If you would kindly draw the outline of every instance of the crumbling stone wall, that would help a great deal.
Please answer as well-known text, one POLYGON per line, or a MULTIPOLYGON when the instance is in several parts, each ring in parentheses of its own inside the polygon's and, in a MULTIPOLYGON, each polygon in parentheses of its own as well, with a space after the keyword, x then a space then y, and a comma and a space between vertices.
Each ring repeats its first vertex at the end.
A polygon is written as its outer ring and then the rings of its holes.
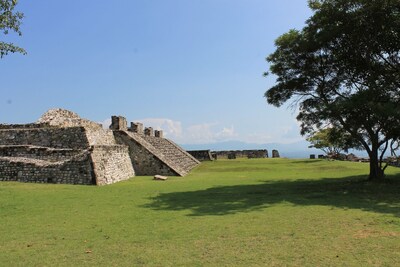
POLYGON ((236 159, 237 158, 268 158, 268 150, 233 150, 229 151, 213 151, 212 154, 217 155, 215 156, 219 159, 224 159, 233 158, 232 156, 234 153, 236 159))
POLYGON ((42 115, 37 122, 37 124, 45 124, 56 127, 60 128, 75 127, 84 127, 90 129, 102 128, 101 124, 82 118, 76 113, 68 110, 58 108, 56 109, 51 109, 42 115))
POLYGON ((91 146, 96 145, 114 145, 116 144, 111 130, 107 130, 103 129, 102 125, 80 117, 79 115, 71 111, 60 109, 51 109, 41 116, 41 118, 36 122, 40 125, 48 125, 54 127, 65 129, 65 128, 78 127, 84 128, 86 138, 91 146))
POLYGON ((103 185, 115 183, 121 181, 126 180, 136 175, 135 174, 130 158, 128 156, 128 147, 124 146, 115 145, 113 146, 94 146, 92 149, 91 157, 97 185, 103 185))
POLYGON ((279 158, 280 156, 279 151, 277 150, 272 150, 272 158, 279 158))
POLYGON ((0 146, 0 157, 15 157, 28 158, 42 160, 46 160, 50 162, 64 161, 73 157, 81 153, 81 150, 73 149, 57 149, 45 147, 32 146, 26 145, 18 145, 16 146, 0 146))
POLYGON ((201 161, 210 161, 214 160, 210 151, 211 150, 188 150, 190 151, 186 151, 198 160, 201 161))
POLYGON ((53 162, 29 158, 7 157, 0 157, 0 181, 14 181, 25 182, 48 183, 54 183, 77 184, 88 185, 95 184, 95 180, 93 175, 89 151, 85 151, 67 160, 53 162))
POLYGON ((26 145, 46 147, 59 148, 68 148, 75 149, 88 148, 89 144, 88 140, 86 136, 86 132, 84 127, 71 127, 69 128, 44 128, 30 129, 0 130, 0 146, 21 145, 26 145))

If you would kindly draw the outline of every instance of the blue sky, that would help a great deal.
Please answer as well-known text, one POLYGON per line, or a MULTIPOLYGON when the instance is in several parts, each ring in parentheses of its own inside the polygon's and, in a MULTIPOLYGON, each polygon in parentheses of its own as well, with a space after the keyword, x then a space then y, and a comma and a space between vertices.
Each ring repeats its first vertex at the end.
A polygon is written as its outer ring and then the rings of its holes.
POLYGON ((0 36, 1 40, 14 42, 27 50, 27 56, 12 54, 0 60, 1 94, 0 123, 22 123, 35 121, 48 109, 58 107, 69 109, 88 119, 100 122, 106 121, 111 115, 122 115, 133 121, 142 121, 145 125, 164 129, 168 137, 182 144, 195 144, 234 140, 252 143, 289 143, 304 139, 300 136, 295 111, 285 108, 277 108, 267 105, 263 94, 274 82, 274 78, 261 76, 269 67, 264 58, 274 50, 274 40, 280 35, 292 28, 300 29, 311 14, 306 0, 142 0, 96 1, 20 0, 17 9, 25 13, 22 29, 23 36, 0 36))

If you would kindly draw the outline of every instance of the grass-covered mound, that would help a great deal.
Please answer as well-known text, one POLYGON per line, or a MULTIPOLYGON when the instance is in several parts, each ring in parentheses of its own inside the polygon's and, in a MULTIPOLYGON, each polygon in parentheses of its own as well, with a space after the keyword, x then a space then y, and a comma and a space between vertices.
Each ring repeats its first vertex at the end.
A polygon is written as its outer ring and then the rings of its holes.
POLYGON ((392 168, 387 169, 388 181, 382 184, 369 183, 365 180, 369 165, 361 163, 275 159, 240 160, 205 162, 185 178, 171 177, 165 182, 154 181, 149 177, 136 177, 131 180, 103 187, 0 182, 0 265, 9 266, 83 266, 88 265, 109 266, 312 266, 340 265, 345 266, 397 266, 400 255, 400 169, 392 168))

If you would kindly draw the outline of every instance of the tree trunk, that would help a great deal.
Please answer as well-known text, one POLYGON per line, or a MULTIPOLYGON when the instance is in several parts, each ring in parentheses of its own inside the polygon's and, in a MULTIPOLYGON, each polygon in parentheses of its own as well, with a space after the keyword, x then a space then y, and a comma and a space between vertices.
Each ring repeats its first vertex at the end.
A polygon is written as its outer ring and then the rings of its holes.
POLYGON ((378 154, 378 148, 373 146, 369 155, 370 157, 370 169, 369 180, 376 181, 380 181, 384 179, 384 172, 381 167, 380 164, 378 154))

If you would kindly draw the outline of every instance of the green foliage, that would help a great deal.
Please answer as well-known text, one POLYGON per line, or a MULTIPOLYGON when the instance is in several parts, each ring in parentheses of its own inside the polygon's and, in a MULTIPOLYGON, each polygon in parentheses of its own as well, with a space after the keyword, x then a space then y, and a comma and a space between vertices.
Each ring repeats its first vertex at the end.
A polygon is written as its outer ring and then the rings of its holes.
POLYGON ((319 149, 323 151, 328 155, 336 155, 342 152, 347 152, 351 148, 361 148, 357 141, 353 139, 351 135, 341 129, 333 128, 326 128, 318 131, 310 135, 307 139, 311 144, 310 148, 315 148, 319 149))
POLYGON ((299 114, 297 118, 301 123, 301 134, 308 134, 328 126, 344 130, 360 143, 368 153, 371 159, 370 174, 371 179, 383 178, 382 157, 390 141, 400 137, 400 65, 400 0, 317 0, 308 2, 315 14, 307 20, 306 26, 300 31, 292 30, 276 39, 276 51, 266 58, 271 63, 269 71, 277 76, 276 84, 265 93, 268 103, 279 106, 290 100, 299 105, 299 114), (381 154, 377 155, 381 147, 381 154))
MULTIPOLYGON (((10 31, 14 32, 21 36, 22 34, 21 29, 20 31, 21 22, 24 16, 22 12, 16 12, 14 9, 17 4, 18 0, 0 0, 0 31, 2 31, 4 35, 10 34, 10 31)), ((7 43, 0 40, 0 58, 1 58, 10 53, 19 53, 26 54, 26 51, 24 49, 17 46, 12 43, 7 43)))
POLYGON ((385 183, 366 182, 364 174, 368 166, 362 163, 314 160, 256 159, 204 162, 187 177, 171 177, 165 182, 152 181, 152 177, 136 177, 130 180, 104 187, 0 182, 0 250, 0 261, 2 266, 394 266, 398 265, 400 226, 400 204, 398 196, 400 188, 400 169, 390 168, 386 171, 394 177, 385 183))

